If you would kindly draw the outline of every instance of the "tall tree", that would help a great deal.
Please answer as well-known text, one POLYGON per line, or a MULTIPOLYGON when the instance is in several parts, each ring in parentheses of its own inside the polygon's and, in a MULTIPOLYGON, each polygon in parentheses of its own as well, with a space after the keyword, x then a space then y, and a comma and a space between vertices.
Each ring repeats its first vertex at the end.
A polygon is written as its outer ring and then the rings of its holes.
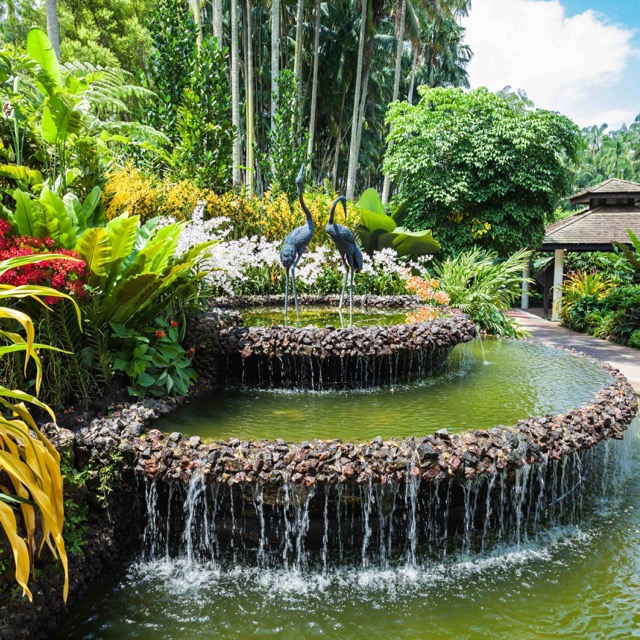
POLYGON ((46 0, 46 12, 47 34, 59 61, 60 58, 60 40, 57 9, 57 0, 46 0))
POLYGON ((315 7, 314 37, 313 66, 312 92, 310 118, 309 123, 309 139, 307 152, 307 156, 311 158, 313 152, 316 124, 317 96, 318 84, 319 49, 321 9, 321 0, 316 0, 315 7))
POLYGON ((219 48, 223 48, 223 15, 222 0, 213 0, 213 14, 212 18, 213 36, 217 39, 217 43, 219 48))
POLYGON ((254 189, 254 182, 255 168, 254 155, 255 133, 254 110, 254 84, 253 61, 253 40, 252 17, 252 4, 251 0, 246 0, 245 9, 246 38, 245 65, 245 90, 246 102, 245 106, 246 120, 246 159, 245 182, 248 193, 252 196, 254 189))
POLYGON ((364 61, 364 51, 368 4, 368 0, 362 0, 362 7, 359 39, 357 67, 356 68, 356 80, 354 94, 354 101, 350 142, 349 153, 346 195, 347 199, 354 200, 356 175, 359 149, 358 142, 358 134, 359 128, 357 120, 360 109, 360 105, 362 82, 362 76, 364 61))
POLYGON ((295 72, 298 85, 298 103, 302 103, 302 88, 303 80, 302 76, 303 66, 303 38, 304 16, 304 0, 298 0, 297 8, 296 27, 295 52, 294 56, 295 72))
POLYGON ((232 175, 234 185, 240 185, 241 148, 240 131, 240 107, 239 84, 239 54, 238 31, 238 9, 237 0, 230 0, 231 5, 230 10, 231 44, 231 69, 230 73, 231 77, 232 113, 232 124, 235 130, 235 137, 233 147, 233 166, 232 175))
POLYGON ((280 0, 272 0, 271 5, 271 100, 270 105, 271 123, 270 128, 273 133, 275 126, 275 116, 278 93, 278 81, 280 58, 280 0))

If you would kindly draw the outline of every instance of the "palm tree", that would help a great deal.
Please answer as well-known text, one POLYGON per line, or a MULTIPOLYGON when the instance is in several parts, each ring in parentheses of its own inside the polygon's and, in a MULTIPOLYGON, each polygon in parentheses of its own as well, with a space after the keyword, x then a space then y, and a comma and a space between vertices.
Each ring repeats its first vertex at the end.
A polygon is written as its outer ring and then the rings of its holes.
POLYGON ((59 61, 60 59, 60 41, 57 11, 57 0, 46 0, 46 12, 47 34, 56 54, 59 61))
POLYGON ((280 0, 272 0, 271 7, 271 101, 270 105, 271 123, 271 131, 273 132, 275 128, 275 123, 274 119, 276 110, 276 105, 278 93, 278 87, 277 83, 279 72, 280 46, 280 0))
POLYGON ((358 145, 358 133, 359 129, 357 118, 360 111, 360 104, 364 58, 365 32, 367 19, 368 5, 368 0, 362 0, 362 9, 359 38, 358 55, 352 122, 351 138, 349 152, 349 157, 346 192, 346 196, 348 200, 354 200, 356 174, 359 148, 358 145))
POLYGON ((255 137, 254 108, 254 93, 253 50, 252 7, 251 0, 246 0, 246 32, 245 40, 246 44, 245 57, 245 90, 246 102, 245 106, 246 116, 246 163, 245 182, 249 195, 253 195, 254 185, 254 141, 255 137))
POLYGON ((313 60, 313 68, 312 91, 311 106, 309 126, 309 138, 307 155, 310 159, 313 152, 316 124, 317 95, 318 87, 319 44, 321 9, 321 4, 320 0, 316 0, 315 7, 314 39, 313 60))
POLYGON ((217 44, 219 48, 223 48, 223 15, 222 0, 213 0, 213 25, 212 23, 214 37, 217 39, 217 44))
POLYGON ((238 35, 238 11, 237 0, 230 0, 231 4, 230 18, 231 34, 231 73, 232 119, 232 124, 235 128, 236 136, 234 140, 232 157, 233 161, 232 177, 234 185, 238 185, 240 181, 241 151, 241 145, 239 129, 240 124, 239 105, 239 66, 238 35))

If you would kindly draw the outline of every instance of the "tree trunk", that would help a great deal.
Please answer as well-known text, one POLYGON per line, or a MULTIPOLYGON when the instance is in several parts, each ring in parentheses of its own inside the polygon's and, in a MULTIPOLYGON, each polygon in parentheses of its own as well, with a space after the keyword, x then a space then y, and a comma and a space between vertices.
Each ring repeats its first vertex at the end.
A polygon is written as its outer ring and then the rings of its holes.
POLYGON ((252 7, 251 0, 246 0, 246 40, 245 63, 245 84, 246 106, 246 163, 245 184, 249 195, 253 195, 254 189, 254 140, 255 136, 254 123, 254 92, 253 53, 252 7))
POLYGON ((232 123, 235 128, 236 135, 234 139, 232 156, 233 162, 232 176, 234 185, 238 185, 240 181, 241 149, 240 132, 239 99, 239 76, 238 45, 238 11, 237 0, 231 0, 230 20, 231 30, 231 85, 232 107, 232 123))
POLYGON ((296 25, 295 56, 294 65, 295 63, 295 74, 297 82, 297 94, 298 104, 301 108, 302 102, 302 58, 303 36, 304 6, 304 0, 298 0, 298 5, 296 25))
POLYGON ((200 0, 189 0, 189 4, 191 8, 193 14, 196 31, 197 42, 197 48, 200 49, 202 44, 202 26, 201 13, 200 0))
POLYGON ((217 40, 218 48, 223 48, 223 17, 222 0, 213 0, 213 35, 217 40))
POLYGON ((414 48, 411 72, 407 100, 409 104, 412 104, 413 95, 414 91, 414 86, 417 66, 418 56, 418 48, 416 45, 414 48))
MULTIPOLYGON (((400 5, 399 22, 397 30, 397 39, 396 60, 393 91, 392 102, 398 100, 401 71, 402 56, 403 52, 404 36, 406 8, 406 0, 400 0, 400 5)), ((388 202, 390 187, 390 178, 385 174, 383 185, 382 198, 382 203, 385 204, 388 202)))
POLYGON ((46 15, 47 31, 48 37, 52 45, 58 59, 60 61, 60 41, 56 0, 46 0, 46 15))
POLYGON ((273 132, 275 128, 275 123, 274 119, 276 110, 276 105, 278 94, 278 87, 277 82, 279 74, 280 50, 280 0, 272 0, 271 9, 271 21, 272 25, 271 38, 271 131, 273 132))
POLYGON ((309 129, 309 137, 307 153, 308 158, 311 159, 313 151, 316 125, 317 96, 318 84, 319 47, 321 8, 321 4, 320 0, 316 0, 315 7, 314 41, 313 60, 313 69, 312 92, 310 116, 309 129))
POLYGON ((335 152, 333 164, 332 179, 332 187, 333 191, 336 191, 337 183, 337 177, 342 133, 343 116, 345 106, 346 92, 343 92, 342 97, 341 107, 339 115, 338 129, 335 152))
POLYGON ((346 194, 347 199, 352 200, 354 196, 357 166, 359 152, 358 143, 358 119, 360 111, 360 98, 364 57, 364 50, 368 0, 362 0, 362 5, 361 24, 360 29, 356 81, 354 96, 353 119, 350 144, 346 194))

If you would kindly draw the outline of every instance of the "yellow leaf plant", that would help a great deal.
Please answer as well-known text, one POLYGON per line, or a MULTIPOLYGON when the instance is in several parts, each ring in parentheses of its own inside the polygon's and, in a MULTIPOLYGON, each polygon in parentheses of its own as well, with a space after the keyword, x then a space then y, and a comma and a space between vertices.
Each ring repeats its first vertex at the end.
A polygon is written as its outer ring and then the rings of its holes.
MULTIPOLYGON (((53 411, 34 396, 21 390, 10 389, 0 384, 0 525, 9 539, 13 552, 16 580, 31 601, 32 595, 28 587, 28 580, 33 571, 35 554, 41 551, 45 543, 61 562, 65 576, 63 599, 67 599, 69 582, 67 557, 62 533, 64 520, 63 497, 63 483, 60 468, 60 455, 41 432, 27 407, 27 403, 39 407, 55 419, 53 411), (36 549, 36 535, 38 515, 42 534, 40 549, 36 549), (16 515, 18 511, 22 517, 22 528, 16 515)), ((12 307, 0 306, 0 336, 4 345, 0 347, 0 357, 19 351, 25 353, 25 372, 30 359, 36 364, 36 394, 41 382, 41 366, 36 349, 49 347, 35 343, 35 330, 31 317, 12 307), (7 321, 22 327, 22 334, 5 329, 7 321)), ((45 296, 72 299, 67 295, 48 287, 27 285, 19 286, 0 284, 0 300, 17 300, 27 297, 37 300, 47 307, 40 299, 45 296)), ((61 258, 69 261, 69 256, 53 254, 16 257, 0 262, 0 277, 9 270, 40 261, 61 258)), ((76 311, 80 323, 80 313, 76 304, 76 311)))

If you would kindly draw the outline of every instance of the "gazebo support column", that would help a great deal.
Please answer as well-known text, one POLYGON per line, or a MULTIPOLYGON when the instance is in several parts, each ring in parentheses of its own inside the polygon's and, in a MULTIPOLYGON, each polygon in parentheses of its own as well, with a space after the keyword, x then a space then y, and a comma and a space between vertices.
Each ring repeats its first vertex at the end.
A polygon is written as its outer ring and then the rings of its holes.
POLYGON ((554 267, 553 290, 552 321, 559 321, 560 317, 560 313, 562 296, 563 272, 564 262, 564 249, 556 249, 554 253, 554 267))
POLYGON ((521 309, 529 309, 529 289, 530 267, 530 263, 529 261, 523 271, 522 289, 521 302, 521 309))

